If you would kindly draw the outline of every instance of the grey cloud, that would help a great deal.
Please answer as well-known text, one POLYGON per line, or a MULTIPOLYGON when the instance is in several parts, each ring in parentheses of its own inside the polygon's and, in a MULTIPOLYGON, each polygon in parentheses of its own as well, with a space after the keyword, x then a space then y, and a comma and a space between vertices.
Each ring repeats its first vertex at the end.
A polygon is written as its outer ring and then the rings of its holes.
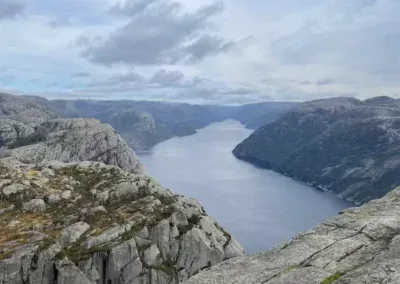
POLYGON ((259 90, 252 89, 248 88, 243 88, 243 87, 241 88, 236 88, 228 90, 224 92, 223 93, 223 94, 228 95, 236 96, 251 95, 259 94, 260 93, 259 90))
POLYGON ((315 85, 320 86, 329 85, 335 83, 335 80, 327 78, 326 79, 318 80, 316 81, 315 85))
POLYGON ((87 77, 91 77, 91 74, 90 73, 85 71, 80 71, 82 72, 78 72, 71 74, 71 77, 80 77, 82 78, 87 77))
POLYGON ((82 55, 92 62, 109 66, 116 64, 137 65, 148 65, 165 64, 188 63, 198 61, 212 54, 225 52, 234 45, 233 42, 215 36, 205 35, 210 25, 210 18, 223 10, 223 2, 217 2, 203 7, 193 12, 184 12, 181 4, 168 0, 154 0, 149 3, 142 1, 129 1, 123 6, 113 7, 114 12, 130 16, 128 23, 111 33, 108 37, 95 39, 83 36, 77 41, 83 48, 82 55))
POLYGON ((164 69, 161 69, 154 74, 150 80, 151 83, 154 83, 159 84, 165 86, 173 86, 182 83, 184 79, 184 76, 182 72, 178 71, 168 71, 164 69))
POLYGON ((359 71, 384 75, 400 73, 400 62, 398 50, 400 50, 400 20, 397 15, 400 8, 400 0, 358 0, 356 1, 333 1, 333 6, 324 8, 332 11, 326 18, 320 18, 310 19, 307 24, 275 41, 272 45, 272 51, 275 58, 285 65, 295 65, 299 66, 315 64, 325 66, 336 66, 349 71, 359 71), (335 23, 333 27, 332 20, 335 23))
POLYGON ((48 88, 60 86, 59 85, 57 82, 54 82, 47 85, 48 88))
POLYGON ((214 53, 219 53, 227 51, 235 46, 235 43, 231 41, 227 42, 220 38, 214 36, 204 35, 188 46, 184 49, 193 56, 189 59, 193 62, 202 60, 208 55, 214 53))
POLYGON ((63 26, 67 26, 72 24, 71 19, 67 17, 60 17, 55 19, 54 19, 48 22, 48 25, 53 28, 58 28, 63 26))
POLYGON ((110 12, 116 15, 131 16, 135 15, 142 12, 148 8, 153 4, 154 4, 160 1, 158 0, 129 0, 131 1, 122 2, 118 3, 114 6, 110 8, 110 12))
POLYGON ((91 82, 93 83, 88 84, 88 87, 103 87, 101 86, 108 87, 113 87, 118 86, 123 87, 127 85, 129 86, 133 83, 137 83, 143 81, 143 77, 140 75, 136 73, 131 71, 124 74, 120 74, 111 76, 107 78, 104 80, 98 80, 91 82))
POLYGON ((12 18, 22 13, 25 8, 25 3, 22 2, 18 0, 0 0, 0 21, 5 19, 12 18))
POLYGON ((300 81, 300 85, 308 85, 312 84, 312 82, 308 80, 302 80, 304 81, 300 81))

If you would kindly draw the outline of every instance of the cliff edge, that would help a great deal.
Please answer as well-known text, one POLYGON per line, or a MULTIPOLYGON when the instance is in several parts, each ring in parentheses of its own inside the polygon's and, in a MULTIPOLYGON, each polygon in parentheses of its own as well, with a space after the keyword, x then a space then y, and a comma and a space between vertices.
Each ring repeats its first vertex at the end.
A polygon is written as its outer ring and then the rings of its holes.
POLYGON ((338 215, 318 225, 311 230, 298 235, 288 242, 281 245, 270 251, 236 258, 222 263, 189 279, 185 284, 254 284, 258 283, 271 284, 296 284, 300 283, 319 284, 392 283, 400 283, 400 188, 397 188, 381 199, 372 201, 358 208, 346 209, 338 215))

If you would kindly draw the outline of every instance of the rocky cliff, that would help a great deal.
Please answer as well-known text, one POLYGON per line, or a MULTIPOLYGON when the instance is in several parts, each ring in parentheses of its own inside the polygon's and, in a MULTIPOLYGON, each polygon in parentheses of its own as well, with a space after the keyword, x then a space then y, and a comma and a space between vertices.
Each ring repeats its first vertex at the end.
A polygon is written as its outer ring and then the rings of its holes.
POLYGON ((1 159, 0 177, 0 284, 73 283, 77 284, 102 283, 131 283, 177 283, 190 277, 202 270, 230 258, 241 255, 243 251, 239 244, 210 217, 196 201, 173 194, 148 177, 126 172, 116 167, 93 162, 65 164, 57 162, 33 165, 29 164, 20 164, 11 158, 1 159))
POLYGON ((365 101, 361 101, 354 98, 336 98, 307 102, 288 112, 275 121, 260 128, 235 148, 233 152, 237 157, 274 170, 321 188, 333 192, 342 198, 359 203, 363 203, 373 199, 381 197, 393 188, 400 184, 400 112, 399 101, 384 97, 380 97, 365 101))
MULTIPOLYGON (((90 161, 97 161, 117 166, 128 171, 143 172, 143 168, 132 150, 110 125, 102 124, 96 119, 62 119, 50 109, 47 100, 39 97, 30 98, 0 93, 0 156, 11 155, 20 161, 27 163, 37 163, 44 160, 55 160, 65 162, 90 161)), ((131 125, 131 121, 127 120, 124 124, 131 125)), ((148 124, 151 128, 151 120, 148 124)))
POLYGON ((58 119, 47 121, 37 125, 32 133, 23 137, 18 138, 9 145, 9 154, 18 160, 25 163, 38 163, 46 160, 50 161, 54 160, 64 162, 93 161, 103 162, 110 165, 115 165, 124 170, 141 173, 143 172, 143 167, 132 150, 127 144, 115 131, 110 125, 102 124, 94 119, 58 119))
POLYGON ((301 283, 314 284, 340 284, 373 283, 400 283, 400 188, 397 188, 380 200, 373 201, 361 207, 348 209, 336 216, 320 224, 310 231, 300 234, 289 241, 267 252, 235 258, 222 263, 189 279, 185 284, 254 284, 258 283, 271 284, 297 284, 301 283))
POLYGON ((24 99, 23 97, 10 95, 4 93, 0 93, 0 119, 8 118, 12 120, 21 122, 25 124, 35 124, 43 122, 52 119, 59 118, 59 116, 45 105, 28 100, 24 99))

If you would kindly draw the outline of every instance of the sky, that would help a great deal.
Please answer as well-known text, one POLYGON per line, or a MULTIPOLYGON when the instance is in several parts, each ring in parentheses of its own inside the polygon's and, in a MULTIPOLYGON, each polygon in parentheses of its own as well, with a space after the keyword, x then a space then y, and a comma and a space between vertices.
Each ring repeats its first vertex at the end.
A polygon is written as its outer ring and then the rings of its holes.
POLYGON ((335 96, 353 96, 363 99, 376 96, 400 97, 400 16, 400 0, 262 0, 83 0, 0 0, 0 91, 16 94, 40 95, 52 99, 106 99, 163 100, 178 102, 217 104, 241 104, 265 101, 302 101, 335 96))

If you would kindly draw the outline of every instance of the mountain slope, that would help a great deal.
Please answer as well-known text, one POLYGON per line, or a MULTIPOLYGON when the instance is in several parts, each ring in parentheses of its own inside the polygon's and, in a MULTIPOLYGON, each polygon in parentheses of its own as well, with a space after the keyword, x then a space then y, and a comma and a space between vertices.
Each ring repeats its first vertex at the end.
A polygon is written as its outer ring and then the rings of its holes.
POLYGON ((235 119, 241 122, 242 124, 251 129, 257 129, 260 127, 273 121, 282 114, 288 111, 297 106, 297 103, 289 102, 267 102, 263 103, 248 104, 238 107, 232 111, 231 118, 235 119))
POLYGON ((10 156, 24 163, 39 163, 43 161, 55 160, 64 162, 97 161, 117 166, 125 170, 139 173, 143 173, 143 167, 132 150, 110 125, 102 124, 94 119, 60 119, 46 104, 47 100, 38 98, 34 101, 24 97, 0 94, 0 157, 10 156))
POLYGON ((45 283, 51 284, 106 283, 135 284, 173 284, 187 279, 201 270, 233 257, 243 255, 243 248, 211 218, 204 211, 197 201, 173 194, 156 183, 151 178, 126 172, 118 168, 100 163, 89 163, 65 164, 58 162, 35 164, 20 164, 2 159, 0 163, 0 255, 0 283, 30 284, 45 283))
POLYGON ((399 154, 400 146, 400 108, 398 102, 394 100, 389 103, 387 99, 377 98, 363 102, 353 98, 332 98, 334 99, 319 100, 305 103, 287 113, 274 122, 266 125, 254 132, 251 136, 236 147, 233 152, 237 157, 277 171, 326 190, 332 191, 345 199, 359 203, 363 203, 372 199, 381 197, 391 189, 400 184, 400 158, 399 154))
POLYGON ((104 163, 117 166, 125 170, 139 173, 143 173, 143 167, 134 153, 127 144, 115 131, 111 126, 101 123, 94 119, 57 119, 44 122, 38 125, 33 133, 22 139, 18 139, 8 147, 11 149, 8 151, 11 156, 24 163, 39 163, 43 161, 50 161, 55 160, 63 162, 94 161, 104 162, 104 163))
POLYGON ((3 93, 0 93, 0 119, 6 118, 21 122, 25 124, 35 124, 43 122, 51 119, 60 118, 57 114, 47 107, 45 105, 27 100, 20 96, 15 96, 3 93))

